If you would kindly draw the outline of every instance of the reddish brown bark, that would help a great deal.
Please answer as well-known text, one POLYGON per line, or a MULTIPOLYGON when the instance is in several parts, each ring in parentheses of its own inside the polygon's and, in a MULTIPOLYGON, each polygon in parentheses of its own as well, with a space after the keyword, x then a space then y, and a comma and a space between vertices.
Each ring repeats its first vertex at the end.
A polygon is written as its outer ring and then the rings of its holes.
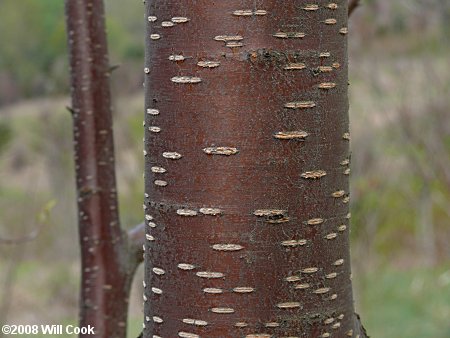
POLYGON ((93 326, 97 337, 125 337, 129 291, 132 278, 140 259, 139 246, 142 241, 137 236, 141 227, 130 233, 130 244, 125 233, 120 228, 115 177, 111 103, 109 81, 110 71, 105 30, 103 1, 95 0, 66 0, 66 13, 71 71, 72 111, 74 124, 74 133, 76 180, 78 194, 79 230, 81 252, 82 274, 80 298, 80 326, 93 326))
POLYGON ((347 1, 314 2, 303 0, 218 1, 213 3, 203 0, 188 3, 172 0, 155 0, 147 3, 148 26, 146 50, 146 202, 147 238, 146 253, 145 322, 144 337, 357 337, 364 337, 353 310, 349 252, 349 134, 347 88, 347 1))

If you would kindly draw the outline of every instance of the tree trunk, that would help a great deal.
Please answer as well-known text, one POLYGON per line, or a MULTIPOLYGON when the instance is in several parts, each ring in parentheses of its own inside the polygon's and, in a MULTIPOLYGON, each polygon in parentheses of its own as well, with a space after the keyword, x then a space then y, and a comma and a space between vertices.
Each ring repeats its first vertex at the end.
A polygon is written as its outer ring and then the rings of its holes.
POLYGON ((189 3, 172 0, 152 0, 145 5, 148 24, 146 44, 146 116, 145 120, 146 192, 145 208, 147 228, 145 283, 145 320, 144 337, 244 337, 251 338, 284 337, 366 337, 353 310, 349 249, 349 133, 347 87, 347 1, 340 0, 335 3, 293 0, 227 1, 210 2, 201 0, 189 3))
MULTIPOLYGON (((122 338, 126 337, 126 325, 129 293, 133 274, 140 261, 139 246, 144 242, 138 238, 139 226, 131 232, 129 238, 120 228, 115 177, 114 147, 112 129, 112 120, 111 99, 109 82, 110 70, 105 29, 103 1, 95 0, 66 0, 66 14, 71 70, 72 112, 74 123, 74 136, 76 179, 78 198, 78 212, 82 270, 80 300, 80 326, 93 326, 95 330, 95 337, 122 338)), ((80 334, 80 337, 93 335, 80 334)))

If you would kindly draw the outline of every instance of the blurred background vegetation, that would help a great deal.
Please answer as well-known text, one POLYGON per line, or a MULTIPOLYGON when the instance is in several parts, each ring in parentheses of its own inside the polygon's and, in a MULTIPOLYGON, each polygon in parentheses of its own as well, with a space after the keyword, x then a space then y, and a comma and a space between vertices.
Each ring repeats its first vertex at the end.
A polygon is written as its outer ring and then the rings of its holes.
MULTIPOLYGON (((365 0, 351 19, 349 40, 352 153, 352 242, 354 281, 357 308, 371 336, 389 338, 450 338, 450 187, 450 2, 446 0, 365 0)), ((70 115, 65 108, 70 102, 68 95, 68 73, 63 2, 51 0, 0 0, 0 239, 0 323, 56 324, 76 322, 78 313, 79 266, 72 150, 72 136, 70 115), (7 244, 4 239, 37 235, 34 240, 17 245, 7 244)), ((122 224, 131 226, 141 221, 143 186, 142 136, 143 100, 142 82, 144 23, 142 3, 106 0, 111 65, 121 64, 112 77, 114 103, 118 178, 122 224)), ((141 270, 132 289, 130 337, 135 337, 141 329, 141 270)))

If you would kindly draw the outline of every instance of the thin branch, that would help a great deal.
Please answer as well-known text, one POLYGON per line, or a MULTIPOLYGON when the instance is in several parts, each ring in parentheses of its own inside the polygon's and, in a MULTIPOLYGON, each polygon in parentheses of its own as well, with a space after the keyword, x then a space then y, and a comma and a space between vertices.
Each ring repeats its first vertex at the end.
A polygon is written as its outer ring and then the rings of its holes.
POLYGON ((348 13, 349 18, 354 11, 360 4, 360 0, 349 0, 348 13))
POLYGON ((29 234, 21 236, 22 237, 12 238, 8 238, 0 237, 0 244, 11 245, 17 245, 33 241, 34 240, 40 235, 44 228, 47 224, 44 222, 40 222, 35 229, 32 230, 29 234))
POLYGON ((30 233, 21 237, 15 238, 8 238, 0 237, 0 244, 11 245, 17 245, 33 241, 34 240, 38 237, 42 230, 44 226, 45 225, 40 225, 39 227, 35 229, 30 233))
MULTIPOLYGON (((360 337, 363 338, 371 338, 368 335, 366 330, 362 324, 361 319, 359 314, 355 313, 356 319, 357 332, 358 332, 360 337)), ((358 334, 357 335, 358 337, 358 334)))
POLYGON ((112 72, 113 72, 121 67, 121 65, 119 64, 115 65, 113 65, 109 67, 109 73, 112 74, 112 72))
POLYGON ((134 265, 138 266, 139 264, 143 262, 143 246, 145 243, 145 223, 141 223, 128 230, 129 248, 130 265, 134 265))
POLYGON ((15 238, 8 238, 0 237, 0 244, 11 245, 17 245, 33 241, 40 235, 46 225, 49 225, 48 219, 49 219, 51 211, 56 203, 52 200, 47 203, 39 213, 36 221, 32 225, 36 227, 29 233, 25 235, 15 238))

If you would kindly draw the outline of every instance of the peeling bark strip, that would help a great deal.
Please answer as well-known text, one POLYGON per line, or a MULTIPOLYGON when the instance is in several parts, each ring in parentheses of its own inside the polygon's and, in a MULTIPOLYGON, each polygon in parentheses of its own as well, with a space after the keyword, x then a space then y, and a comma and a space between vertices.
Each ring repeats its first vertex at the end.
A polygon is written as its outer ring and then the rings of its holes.
POLYGON ((203 150, 206 154, 215 155, 225 155, 229 156, 230 155, 234 155, 238 153, 239 152, 237 148, 229 147, 207 147, 209 148, 204 148, 203 150))
POLYGON ((145 112, 146 126, 158 126, 162 132, 145 131, 146 191, 145 207, 158 227, 147 226, 146 230, 155 240, 146 242, 146 263, 145 316, 163 318, 165 322, 144 321, 144 337, 246 337, 251 338, 286 337, 365 337, 354 314, 350 275, 348 231, 348 203, 343 202, 349 189, 347 176, 349 148, 347 107, 347 36, 343 33, 347 24, 347 1, 273 0, 248 1, 230 0, 213 2, 205 1, 152 0, 146 2, 146 17, 159 19, 147 21, 146 66, 151 71, 145 78, 146 95, 145 112), (160 24, 181 15, 190 20, 167 29, 160 24), (163 179, 170 183, 162 188, 153 182, 163 179), (153 35, 162 36, 159 40, 152 40, 153 35), (163 291, 156 294, 152 288, 163 291))
POLYGON ((278 139, 290 140, 291 139, 305 139, 308 135, 309 134, 303 131, 290 131, 288 132, 278 132, 274 134, 274 137, 278 139))

